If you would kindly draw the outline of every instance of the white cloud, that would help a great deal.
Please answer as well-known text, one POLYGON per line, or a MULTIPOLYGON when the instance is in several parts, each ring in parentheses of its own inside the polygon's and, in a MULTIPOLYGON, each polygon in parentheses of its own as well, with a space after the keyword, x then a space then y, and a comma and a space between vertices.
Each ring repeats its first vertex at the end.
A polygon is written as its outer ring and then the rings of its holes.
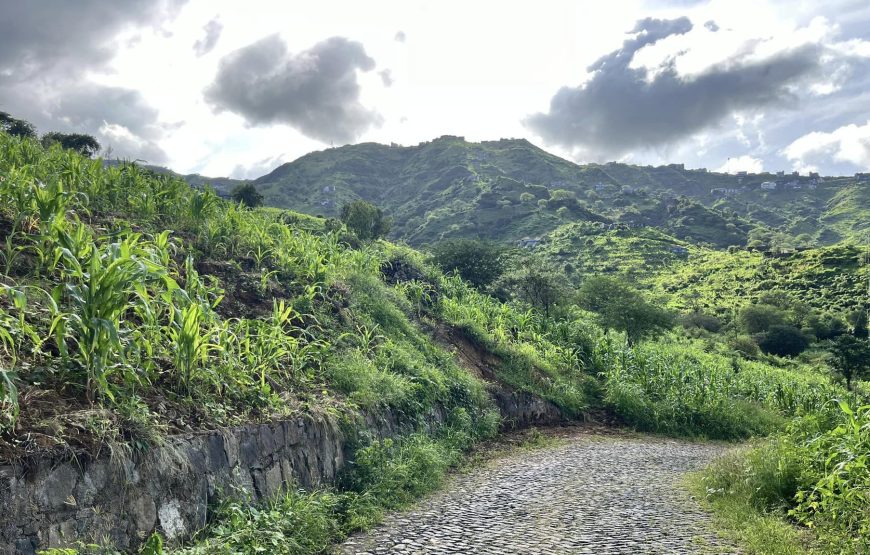
POLYGON ((742 156, 730 158, 721 166, 714 170, 717 172, 734 174, 740 171, 746 171, 750 173, 761 173, 763 170, 763 162, 760 158, 756 158, 749 155, 742 155, 742 156))
POLYGON ((836 162, 852 164, 860 169, 870 169, 870 120, 865 124, 860 126, 853 124, 840 127, 831 132, 815 131, 804 135, 794 141, 782 150, 782 154, 791 161, 795 169, 805 171, 817 171, 820 165, 836 162))

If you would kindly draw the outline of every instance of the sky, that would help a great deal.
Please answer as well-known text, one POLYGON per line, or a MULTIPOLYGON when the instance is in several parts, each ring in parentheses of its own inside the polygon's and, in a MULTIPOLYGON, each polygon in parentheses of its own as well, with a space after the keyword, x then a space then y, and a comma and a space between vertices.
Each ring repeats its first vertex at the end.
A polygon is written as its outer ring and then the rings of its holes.
POLYGON ((39 131, 87 132, 98 138, 110 157, 137 159, 185 173, 242 178, 258 177, 313 150, 368 141, 411 145, 450 133, 474 141, 522 137, 552 153, 578 162, 677 163, 727 172, 796 170, 837 176, 870 169, 870 2, 863 0, 802 1, 798 0, 673 0, 489 2, 430 1, 136 0, 0 0, 0 110, 35 123, 39 131))

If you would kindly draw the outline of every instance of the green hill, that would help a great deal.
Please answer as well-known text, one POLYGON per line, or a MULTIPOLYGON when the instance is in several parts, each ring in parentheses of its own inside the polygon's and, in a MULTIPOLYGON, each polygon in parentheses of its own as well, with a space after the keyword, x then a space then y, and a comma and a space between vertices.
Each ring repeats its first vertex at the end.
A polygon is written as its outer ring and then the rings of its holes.
POLYGON ((870 226, 869 185, 853 179, 764 174, 738 176, 685 168, 678 164, 656 167, 616 163, 579 165, 550 154, 519 138, 471 143, 460 137, 445 136, 414 146, 391 146, 369 143, 339 147, 311 153, 254 180, 269 204, 324 216, 336 216, 343 203, 360 198, 380 206, 396 221, 391 237, 417 246, 452 237, 486 238, 507 241, 543 235, 564 224, 579 221, 621 222, 656 227, 686 241, 720 247, 747 245, 751 229, 758 227, 773 235, 773 244, 823 245, 860 237, 870 226), (764 182, 777 182, 777 190, 761 189, 764 182))

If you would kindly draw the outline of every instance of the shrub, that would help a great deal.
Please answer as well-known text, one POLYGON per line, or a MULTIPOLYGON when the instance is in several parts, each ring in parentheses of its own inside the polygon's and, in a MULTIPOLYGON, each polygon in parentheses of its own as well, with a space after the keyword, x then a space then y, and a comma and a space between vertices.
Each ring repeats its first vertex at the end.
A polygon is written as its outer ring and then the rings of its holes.
POLYGON ((809 342, 805 335, 798 329, 792 326, 774 325, 768 331, 759 342, 759 346, 765 353, 783 356, 795 356, 801 353, 809 346, 809 342))

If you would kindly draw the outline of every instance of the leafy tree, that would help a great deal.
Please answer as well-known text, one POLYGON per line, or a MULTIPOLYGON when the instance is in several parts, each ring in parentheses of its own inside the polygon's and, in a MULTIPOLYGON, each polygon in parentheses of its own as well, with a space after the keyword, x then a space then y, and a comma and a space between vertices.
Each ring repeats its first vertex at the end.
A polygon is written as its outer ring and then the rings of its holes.
POLYGON ((830 351, 833 356, 832 367, 846 380, 847 388, 851 390, 853 380, 862 378, 870 374, 870 342, 851 335, 841 335, 833 341, 830 351))
POLYGON ((783 356, 796 356, 805 350, 809 345, 809 341, 803 333, 798 329, 792 326, 784 325, 772 325, 764 335, 759 342, 759 346, 765 353, 783 356))
POLYGON ((514 269, 503 274, 495 286, 509 295, 544 311, 545 315, 549 316, 556 305, 569 294, 569 290, 565 276, 536 258, 522 257, 517 263, 514 269))
POLYGON ((867 339, 870 334, 870 330, 868 330, 868 309, 863 309, 852 312, 849 317, 850 324, 852 325, 852 334, 857 337, 867 339))
POLYGON ((484 288, 495 282, 505 272, 507 264, 505 258, 506 248, 493 242, 470 239, 454 239, 441 242, 432 249, 433 262, 445 271, 453 271, 478 288, 484 288))
POLYGON ((53 144, 59 144, 62 148, 73 150, 84 156, 91 157, 98 153, 101 148, 100 143, 91 135, 75 133, 48 132, 41 139, 43 146, 48 148, 53 144))
POLYGON ((779 308, 775 306, 766 304, 745 305, 740 311, 738 315, 738 320, 743 330, 750 334, 754 334, 767 332, 773 326, 780 326, 784 324, 786 319, 785 313, 779 308))
POLYGON ((830 313, 814 313, 809 316, 806 321, 806 325, 809 331, 813 333, 817 339, 821 340, 832 339, 840 335, 847 333, 848 327, 844 320, 830 313))
POLYGON ((646 301, 641 294, 626 283, 618 279, 604 276, 594 276, 585 280, 578 293, 578 301, 581 308, 597 313, 600 324, 607 330, 615 329, 626 333, 627 340, 630 346, 643 338, 658 335, 674 326, 674 318, 671 313, 646 301))
POLYGON ((340 213, 340 219, 347 227, 351 231, 361 240, 366 241, 377 239, 385 236, 389 233, 392 223, 390 218, 384 216, 383 211, 372 204, 362 200, 356 200, 343 206, 340 213))
POLYGON ((257 207, 262 205, 264 199, 262 195, 252 183, 244 183, 236 186, 232 192, 232 196, 233 200, 252 208, 257 207))
POLYGON ((0 112, 0 130, 10 135, 26 138, 36 138, 37 136, 36 129, 30 122, 12 117, 11 115, 5 112, 0 112))

